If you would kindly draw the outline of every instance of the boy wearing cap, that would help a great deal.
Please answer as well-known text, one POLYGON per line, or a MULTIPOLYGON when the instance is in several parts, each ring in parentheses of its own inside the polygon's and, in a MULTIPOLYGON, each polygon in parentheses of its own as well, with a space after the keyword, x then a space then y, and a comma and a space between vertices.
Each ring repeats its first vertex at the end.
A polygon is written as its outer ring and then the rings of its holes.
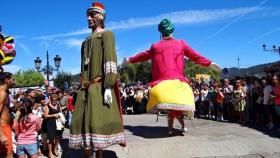
POLYGON ((87 9, 88 27, 92 30, 92 34, 88 36, 86 40, 83 42, 81 52, 81 87, 82 87, 78 93, 75 105, 75 110, 73 114, 72 123, 70 130, 71 131, 70 146, 75 147, 82 147, 88 149, 92 148, 99 149, 99 157, 102 157, 102 149, 114 144, 119 144, 124 145, 125 143, 123 126, 119 101, 119 93, 116 88, 117 76, 117 70, 115 44, 113 32, 104 30, 105 9, 102 3, 94 2, 91 7, 87 9))

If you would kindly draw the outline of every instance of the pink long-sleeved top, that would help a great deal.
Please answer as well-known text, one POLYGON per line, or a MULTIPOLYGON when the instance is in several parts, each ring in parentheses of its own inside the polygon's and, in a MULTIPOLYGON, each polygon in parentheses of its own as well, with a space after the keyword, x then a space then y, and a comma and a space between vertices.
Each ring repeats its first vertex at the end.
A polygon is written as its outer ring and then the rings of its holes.
POLYGON ((29 114, 26 121, 25 122, 21 122, 21 120, 18 124, 18 121, 15 121, 14 123, 16 127, 15 132, 17 136, 17 144, 33 144, 37 143, 38 132, 41 128, 41 121, 39 117, 31 113, 32 114, 29 114))
POLYGON ((152 75, 153 81, 149 83, 150 86, 154 86, 162 81, 167 80, 174 79, 178 79, 184 82, 188 82, 188 81, 184 74, 184 56, 188 57, 192 61, 203 66, 209 66, 212 61, 204 57, 190 47, 186 42, 182 40, 178 40, 171 38, 165 39, 153 44, 150 49, 142 52, 134 56, 129 58, 129 62, 134 63, 139 62, 143 62, 151 59, 152 63, 152 75))

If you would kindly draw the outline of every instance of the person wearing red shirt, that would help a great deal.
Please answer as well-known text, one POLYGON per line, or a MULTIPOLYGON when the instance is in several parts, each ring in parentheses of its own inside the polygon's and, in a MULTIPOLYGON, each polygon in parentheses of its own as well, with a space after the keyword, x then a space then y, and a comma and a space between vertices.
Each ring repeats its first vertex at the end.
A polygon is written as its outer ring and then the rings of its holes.
POLYGON ((68 124, 69 128, 71 125, 72 113, 74 112, 73 99, 73 93, 71 92, 69 93, 68 102, 68 122, 67 120, 68 124))
MULTIPOLYGON (((271 98, 273 98, 274 99, 275 109, 277 116, 280 117, 280 85, 279 76, 275 75, 274 75, 272 79, 273 85, 274 83, 273 94, 272 93, 271 98)), ((279 130, 280 130, 280 128, 276 129, 279 130)))

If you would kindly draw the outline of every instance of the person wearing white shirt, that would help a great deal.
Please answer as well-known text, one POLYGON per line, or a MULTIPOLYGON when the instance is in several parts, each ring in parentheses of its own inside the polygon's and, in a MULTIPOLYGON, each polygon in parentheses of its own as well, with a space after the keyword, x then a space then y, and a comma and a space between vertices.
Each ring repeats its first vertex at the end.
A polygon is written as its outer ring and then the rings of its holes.
POLYGON ((264 87, 263 90, 263 104, 264 106, 265 116, 268 116, 269 120, 269 124, 266 126, 270 129, 273 129, 274 128, 273 113, 273 106, 272 102, 271 95, 273 91, 273 87, 269 84, 268 83, 266 79, 263 79, 261 82, 264 87))
POLYGON ((233 85, 231 85, 228 79, 224 79, 223 93, 224 95, 224 113, 223 113, 225 118, 228 120, 233 120, 233 116, 234 110, 231 100, 232 100, 233 89, 233 85))
POLYGON ((200 93, 201 97, 201 105, 202 113, 203 117, 209 117, 209 113, 210 99, 208 93, 209 93, 208 86, 205 84, 203 84, 202 87, 202 89, 200 93))

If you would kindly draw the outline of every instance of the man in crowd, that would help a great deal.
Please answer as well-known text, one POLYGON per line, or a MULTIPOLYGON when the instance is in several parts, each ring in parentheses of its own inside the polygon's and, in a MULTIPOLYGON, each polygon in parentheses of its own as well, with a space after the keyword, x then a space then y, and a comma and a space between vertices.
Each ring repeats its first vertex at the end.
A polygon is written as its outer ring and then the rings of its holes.
POLYGON ((8 72, 1 72, 0 75, 0 157, 12 158, 13 156, 13 150, 12 133, 11 124, 12 122, 10 118, 9 109, 9 103, 10 103, 9 99, 8 88, 12 86, 14 82, 14 79, 12 74, 8 72))
POLYGON ((223 90, 224 98, 224 117, 225 115, 227 119, 232 121, 233 119, 233 106, 231 102, 231 99, 233 91, 233 86, 231 85, 230 84, 228 79, 225 79, 224 82, 223 90))

